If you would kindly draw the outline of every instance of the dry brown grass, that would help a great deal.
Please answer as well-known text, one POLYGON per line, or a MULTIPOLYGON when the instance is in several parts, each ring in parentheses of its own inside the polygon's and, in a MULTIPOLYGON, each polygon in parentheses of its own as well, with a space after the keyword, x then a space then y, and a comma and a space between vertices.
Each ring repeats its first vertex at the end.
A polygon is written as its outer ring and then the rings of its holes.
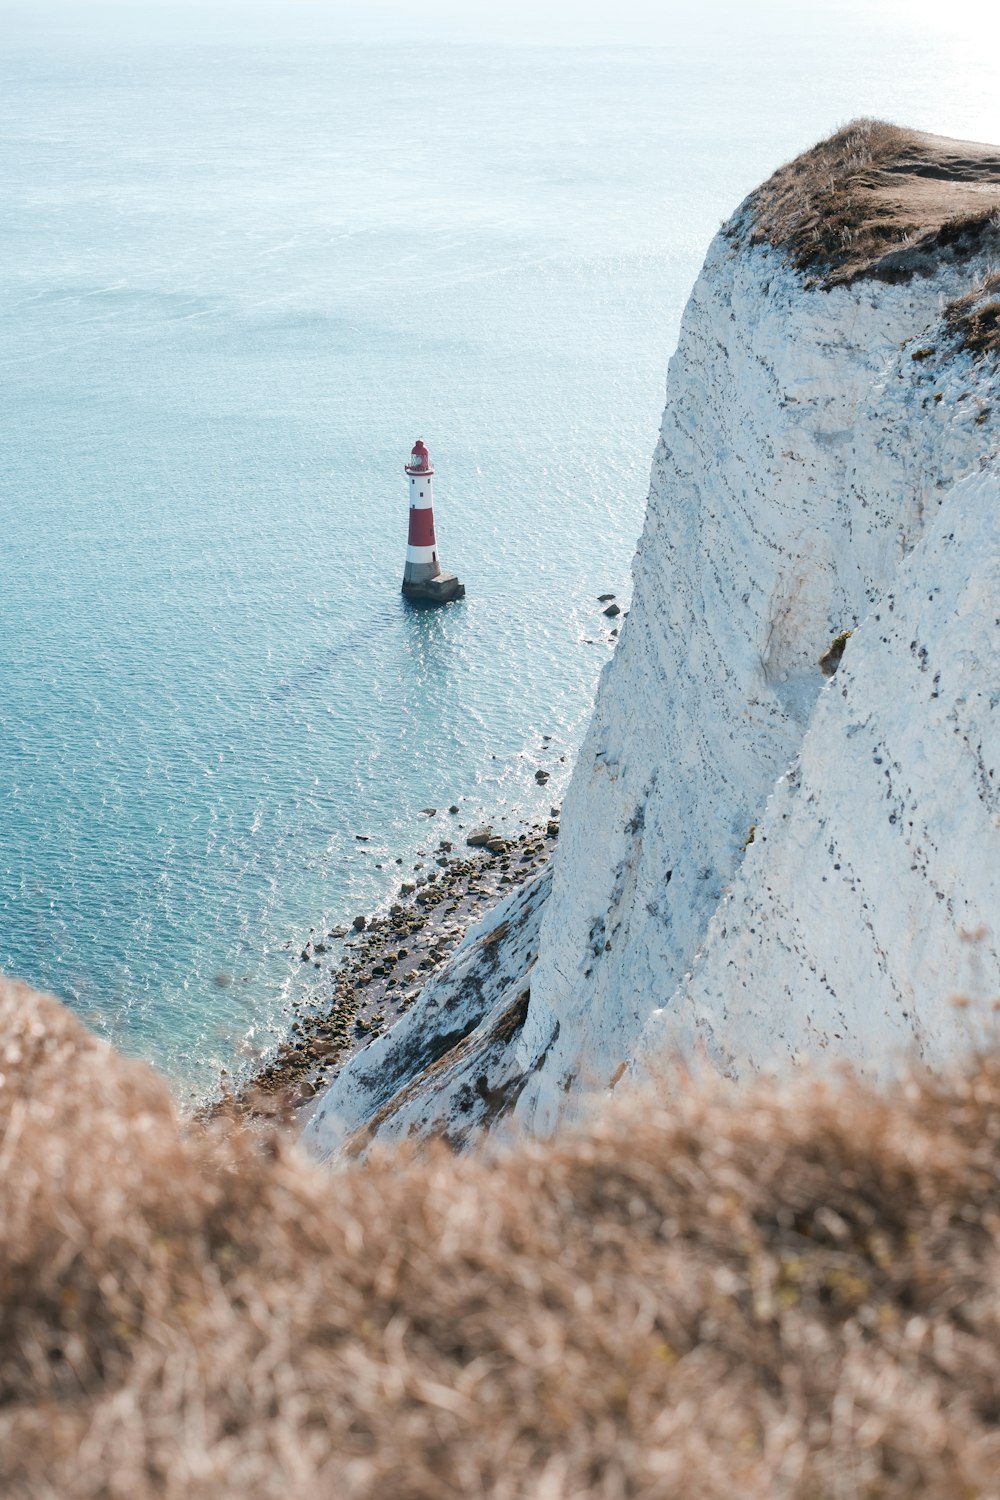
POLYGON ((632 1099, 547 1146, 523 1144, 493 1156, 385 1158, 326 1177, 278 1142, 177 1127, 164 1088, 144 1069, 105 1050, 54 1004, 11 986, 0 992, 0 1207, 0 1494, 37 1500, 371 1497, 407 1500, 653 1497, 706 1500, 971 1500, 1000 1492, 1000 1276, 1000 1064, 985 1060, 949 1086, 923 1078, 882 1098, 856 1084, 731 1092, 679 1084, 668 1109, 632 1099))
POLYGON ((1000 272, 993 272, 967 295, 948 304, 944 312, 945 323, 957 339, 960 347, 968 350, 978 357, 1000 352, 1000 272))
POLYGON ((787 251, 798 269, 811 272, 823 287, 871 276, 897 281, 928 270, 942 253, 960 257, 998 239, 1000 220, 1000 148, 936 137, 872 119, 858 119, 782 167, 748 199, 746 221, 751 243, 767 243, 787 251))

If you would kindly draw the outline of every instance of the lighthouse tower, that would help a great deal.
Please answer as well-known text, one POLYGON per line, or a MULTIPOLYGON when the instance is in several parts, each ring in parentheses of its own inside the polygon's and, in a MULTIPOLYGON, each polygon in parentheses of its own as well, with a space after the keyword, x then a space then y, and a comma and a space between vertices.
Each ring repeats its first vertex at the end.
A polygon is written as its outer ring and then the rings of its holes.
POLYGON ((456 575, 443 570, 439 561, 433 514, 432 482, 434 471, 423 439, 417 439, 405 468, 409 483, 409 527, 407 553, 402 592, 407 599, 427 603, 444 603, 465 596, 465 588, 456 575))

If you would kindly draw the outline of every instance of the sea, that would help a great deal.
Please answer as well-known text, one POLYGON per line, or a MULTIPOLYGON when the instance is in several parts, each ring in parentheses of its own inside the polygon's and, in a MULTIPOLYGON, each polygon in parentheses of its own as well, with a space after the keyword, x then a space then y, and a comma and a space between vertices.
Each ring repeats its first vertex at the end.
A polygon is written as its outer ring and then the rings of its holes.
POLYGON ((902 36, 866 8, 854 29, 801 22, 780 39, 758 28, 697 26, 654 46, 579 46, 350 39, 325 26, 242 25, 235 9, 208 28, 183 15, 150 29, 123 12, 8 7, 0 43, 0 970, 58 996, 103 1037, 158 1066, 184 1100, 273 1045, 316 977, 298 958, 306 937, 383 906, 422 854, 483 818, 510 829, 559 805, 613 639, 597 596, 612 592, 624 610, 678 318, 712 235, 744 195, 776 165, 856 114, 873 114, 956 135, 1000 139, 994 63, 924 30, 902 36), (465 601, 436 611, 410 608, 399 596, 408 522, 404 461, 420 436, 434 460, 439 552, 467 586, 465 601))

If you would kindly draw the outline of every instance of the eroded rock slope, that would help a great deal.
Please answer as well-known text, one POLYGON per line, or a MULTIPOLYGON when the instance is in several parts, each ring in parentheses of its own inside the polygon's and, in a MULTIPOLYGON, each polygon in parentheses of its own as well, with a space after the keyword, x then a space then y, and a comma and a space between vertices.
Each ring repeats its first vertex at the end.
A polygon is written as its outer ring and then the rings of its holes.
MULTIPOLYGON (((983 1003, 1000 992, 996 934, 1000 856, 995 784, 1000 772, 996 502, 1000 499, 1000 386, 995 350, 966 338, 953 304, 968 296, 981 326, 1000 319, 988 276, 999 259, 1000 158, 995 151, 898 133, 878 146, 878 194, 889 180, 898 202, 891 233, 864 228, 868 250, 823 279, 822 254, 767 239, 767 200, 750 198, 713 241, 682 320, 634 572, 633 608, 599 687, 593 719, 566 799, 551 884, 496 914, 518 956, 479 994, 476 1027, 519 997, 518 1023, 499 1046, 494 1029, 466 1030, 454 1062, 482 1100, 503 1089, 504 1113, 537 1132, 549 1129, 587 1089, 613 1084, 627 1068, 655 1069, 671 1054, 702 1055, 730 1073, 820 1051, 883 1068, 908 1047, 939 1061, 981 1024, 982 1007, 951 1004, 957 993, 983 1003), (817 663, 834 636, 852 630, 839 673, 827 683, 817 663), (907 171, 923 218, 906 228, 907 171), (949 217, 951 185, 960 193, 962 218, 949 217), (969 218, 970 179, 983 209, 969 218)), ((486 1111, 461 1109, 452 1064, 401 1066, 409 1039, 467 986, 465 950, 394 1034, 349 1067, 322 1103, 308 1137, 321 1152, 366 1122, 380 1134, 463 1132, 486 1111)), ((865 210, 864 144, 844 134, 783 170, 806 193, 811 160, 834 173, 839 150, 856 214, 865 210)))

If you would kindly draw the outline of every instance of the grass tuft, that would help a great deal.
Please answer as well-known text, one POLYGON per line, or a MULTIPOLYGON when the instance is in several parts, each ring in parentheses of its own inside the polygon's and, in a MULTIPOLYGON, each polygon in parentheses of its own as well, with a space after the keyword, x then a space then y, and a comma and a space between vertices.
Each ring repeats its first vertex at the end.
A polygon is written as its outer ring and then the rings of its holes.
POLYGON ((875 119, 856 120, 785 165, 749 197, 744 221, 733 230, 735 236, 748 226, 750 244, 768 244, 787 252, 797 269, 810 273, 809 284, 826 288, 868 276, 896 282, 927 270, 935 255, 966 256, 997 239, 1000 208, 1000 149, 930 136, 875 119))
POLYGON ((832 677, 836 672, 842 659, 847 642, 853 636, 853 630, 847 629, 840 632, 831 640, 830 644, 818 660, 818 664, 825 676, 832 677))
POLYGON ((944 314, 946 326, 956 338, 959 346, 979 358, 1000 353, 1000 288, 1000 272, 993 272, 969 293, 947 305, 944 314))

